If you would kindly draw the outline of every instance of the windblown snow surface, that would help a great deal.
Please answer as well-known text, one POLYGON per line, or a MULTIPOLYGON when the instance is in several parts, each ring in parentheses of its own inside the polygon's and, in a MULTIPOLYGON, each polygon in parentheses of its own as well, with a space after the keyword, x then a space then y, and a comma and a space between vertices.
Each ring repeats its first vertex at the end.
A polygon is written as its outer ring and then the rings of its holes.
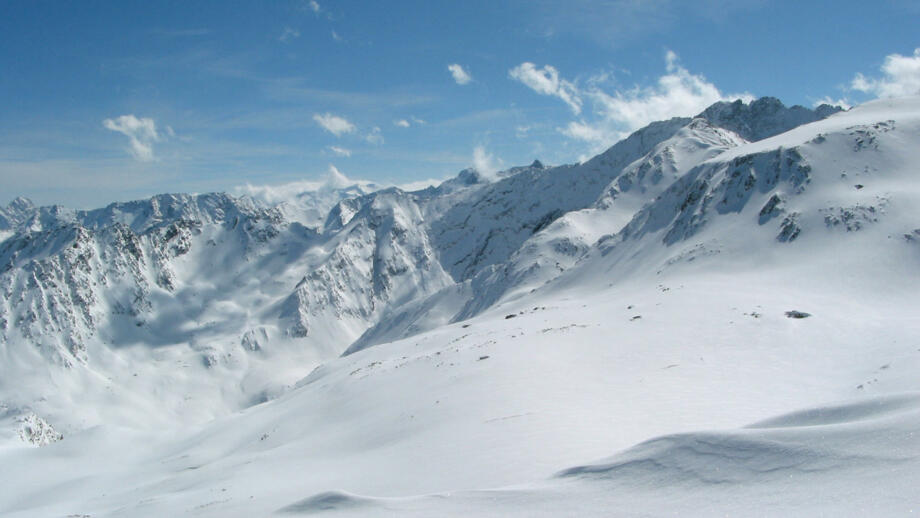
POLYGON ((504 172, 489 182, 470 170, 436 188, 415 192, 330 190, 308 199, 323 206, 278 208, 224 195, 171 196, 84 213, 32 206, 19 199, 0 215, 2 369, 0 383, 0 515, 7 517, 326 516, 900 516, 920 512, 920 210, 920 97, 872 102, 844 112, 784 108, 774 100, 716 105, 697 117, 655 123, 584 164, 552 167, 538 163, 504 172), (326 219, 294 220, 292 216, 328 211, 326 219))

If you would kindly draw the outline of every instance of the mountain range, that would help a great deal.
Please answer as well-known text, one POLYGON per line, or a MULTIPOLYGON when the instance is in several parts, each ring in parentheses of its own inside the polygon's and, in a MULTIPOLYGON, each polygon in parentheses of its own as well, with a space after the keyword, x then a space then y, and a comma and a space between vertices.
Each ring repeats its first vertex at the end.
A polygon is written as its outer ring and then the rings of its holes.
POLYGON ((0 211, 0 475, 8 489, 0 502, 4 516, 247 516, 329 513, 337 515, 587 515, 744 514, 752 509, 774 509, 782 515, 869 510, 869 514, 896 514, 913 508, 911 488, 920 478, 920 440, 912 432, 920 422, 918 289, 920 97, 875 101, 849 110, 823 105, 812 110, 767 97, 751 102, 718 102, 696 116, 652 123, 583 163, 555 166, 535 162, 489 175, 468 168, 440 185, 417 191, 336 182, 278 203, 227 194, 166 194, 91 210, 39 207, 19 197, 0 211), (809 499, 818 490, 828 501, 809 499))

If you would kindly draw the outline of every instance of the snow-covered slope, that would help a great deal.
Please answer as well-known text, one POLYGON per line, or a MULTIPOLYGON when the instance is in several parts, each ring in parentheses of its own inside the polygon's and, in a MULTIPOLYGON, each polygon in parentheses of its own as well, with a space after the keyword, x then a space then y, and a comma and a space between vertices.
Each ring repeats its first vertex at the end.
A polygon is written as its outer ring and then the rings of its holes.
MULTIPOLYGON (((772 506, 778 514, 791 514, 808 495, 799 487, 791 499, 785 495, 791 485, 824 488, 833 496, 857 496, 892 512, 909 508, 910 483, 917 483, 920 447, 910 435, 916 406, 887 408, 886 395, 917 391, 914 373, 920 364, 912 306, 917 282, 892 292, 893 282, 881 282, 875 290, 830 292, 817 289, 848 274, 816 276, 816 268, 802 273, 812 282, 789 282, 794 265, 768 275, 725 273, 715 264, 689 281, 676 278, 654 286, 645 278, 576 298, 534 297, 540 307, 509 307, 403 341, 374 347, 328 363, 283 397, 176 437, 103 427, 76 434, 40 450, 8 449, 0 473, 9 489, 0 506, 10 516, 88 514, 93 516, 228 515, 265 516, 282 509, 307 515, 330 509, 362 515, 491 515, 514 511, 521 515, 604 514, 613 506, 631 502, 638 513, 727 514, 772 506), (878 413, 840 411, 822 427, 800 426, 797 419, 774 423, 770 429, 746 431, 742 427, 792 411, 814 408, 819 415, 840 404, 878 408, 878 413), (861 480, 893 476, 899 483, 863 486, 861 480), (35 479, 53 473, 54 498, 35 479), (788 319, 784 312, 795 309, 813 313, 806 319, 788 319), (92 466, 76 451, 93 452, 92 466), (640 505, 657 494, 662 502, 640 505)), ((805 500, 800 514, 812 515, 823 503, 805 500)), ((827 512, 846 510, 846 498, 827 512)))
POLYGON ((803 124, 824 118, 841 110, 825 105, 813 111, 798 106, 786 109, 776 98, 763 98, 748 104, 718 102, 694 119, 678 118, 650 124, 584 164, 546 168, 538 162, 479 190, 467 193, 467 199, 436 217, 431 225, 445 267, 456 280, 469 280, 467 285, 450 287, 447 293, 435 295, 439 303, 422 302, 390 310, 390 316, 368 331, 349 348, 349 352, 475 315, 504 298, 523 296, 567 270, 579 260, 600 237, 619 231, 645 204, 657 197, 695 165, 751 140, 776 135, 803 124))
POLYGON ((38 216, 12 218, 14 235, 0 243, 3 320, 0 433, 0 514, 16 516, 310 515, 608 515, 611 508, 635 515, 729 515, 900 514, 913 509, 912 488, 920 479, 920 442, 917 438, 920 319, 916 318, 920 229, 914 208, 920 201, 920 98, 872 102, 843 113, 782 108, 772 100, 714 106, 696 118, 655 123, 585 164, 549 168, 537 162, 487 180, 470 170, 439 187, 409 193, 394 189, 341 197, 324 218, 298 221, 282 209, 220 194, 173 198, 90 212, 25 208, 38 216), (23 433, 46 444, 38 449, 22 441, 23 433))
MULTIPOLYGON (((587 163, 549 168, 538 162, 499 173, 494 182, 469 169, 441 186, 409 194, 395 189, 374 192, 371 184, 345 185, 342 181, 270 203, 265 199, 214 194, 165 195, 84 212, 60 207, 37 207, 19 198, 0 211, 4 239, 0 244, 0 348, 10 360, 0 367, 0 399, 17 408, 37 408, 68 431, 119 417, 100 417, 94 403, 83 405, 62 388, 72 384, 125 399, 125 407, 133 409, 150 387, 122 371, 149 369, 163 393, 145 413, 175 415, 198 422, 275 396, 321 361, 377 343, 411 335, 478 314, 510 294, 522 295, 565 271, 603 235, 618 230, 633 213, 698 162, 745 142, 741 136, 716 125, 711 120, 749 136, 773 134, 834 112, 826 107, 815 112, 766 98, 749 105, 718 103, 695 119, 675 119, 649 125, 587 163), (169 360, 183 368, 157 375, 169 360), (200 385, 213 385, 210 397, 201 397, 200 385)), ((134 409, 125 422, 136 422, 134 409)))
POLYGON ((375 320, 382 306, 436 291, 449 282, 419 227, 419 210, 411 196, 396 190, 363 195, 347 188, 312 201, 330 204, 332 198, 355 204, 357 210, 347 225, 325 229, 324 222, 313 228, 284 216, 291 206, 265 207, 251 199, 223 195, 164 195, 137 202, 115 204, 95 211, 73 211, 58 207, 29 208, 18 214, 13 234, 0 243, 0 350, 6 360, 0 366, 0 401, 21 409, 33 408, 69 431, 113 419, 135 424, 147 414, 198 422, 272 397, 309 372, 319 362, 337 355, 375 320), (74 399, 71 387, 123 401, 103 408, 115 414, 101 418, 94 397, 74 399), (155 399, 146 396, 152 389, 161 393, 155 399))

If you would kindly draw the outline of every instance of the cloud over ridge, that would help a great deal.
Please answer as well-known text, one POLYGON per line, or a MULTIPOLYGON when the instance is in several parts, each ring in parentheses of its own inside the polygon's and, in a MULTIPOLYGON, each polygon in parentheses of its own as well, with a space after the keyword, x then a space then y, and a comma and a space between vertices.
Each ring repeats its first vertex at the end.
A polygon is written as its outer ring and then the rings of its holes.
POLYGON ((702 75, 692 73, 680 65, 678 55, 670 50, 665 53, 666 71, 653 84, 644 86, 636 85, 628 89, 617 89, 611 92, 605 91, 598 86, 599 81, 592 80, 584 87, 561 77, 555 67, 548 65, 538 69, 533 63, 525 62, 509 70, 509 76, 539 94, 558 98, 566 104, 578 118, 559 128, 560 133, 572 139, 585 142, 591 145, 591 151, 596 152, 652 122, 678 116, 693 116, 717 101, 740 99, 748 101, 754 98, 750 93, 724 94, 702 75))
POLYGON ((559 77, 558 69, 550 65, 546 65, 542 68, 538 68, 533 63, 525 62, 513 68, 509 72, 510 77, 522 83, 539 94, 557 97, 567 104, 576 115, 581 114, 582 100, 574 84, 559 77))
POLYGON ((883 74, 883 78, 869 78, 860 73, 856 74, 850 85, 852 89, 874 95, 880 98, 886 98, 920 94, 920 48, 916 48, 912 55, 904 56, 896 53, 888 55, 880 68, 883 74))

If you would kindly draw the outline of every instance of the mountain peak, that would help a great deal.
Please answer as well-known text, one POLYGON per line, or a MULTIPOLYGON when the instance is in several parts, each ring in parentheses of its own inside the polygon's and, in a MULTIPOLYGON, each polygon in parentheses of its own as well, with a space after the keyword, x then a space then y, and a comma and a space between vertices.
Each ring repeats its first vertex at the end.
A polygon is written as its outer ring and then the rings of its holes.
POLYGON ((822 119, 841 111, 846 111, 840 106, 827 104, 825 103, 820 105, 815 108, 815 113, 819 115, 822 119))
POLYGON ((30 199, 20 196, 18 196, 10 202, 7 206, 7 210, 11 210, 22 211, 34 209, 35 207, 34 203, 30 199))
POLYGON ((762 97, 747 104, 740 99, 733 102, 721 101, 713 104, 696 117, 706 119, 714 125, 733 131, 749 141, 756 141, 782 133, 800 125, 820 120, 843 109, 826 105, 814 110, 797 105, 788 108, 776 97, 762 97))
POLYGON ((30 218, 36 211, 36 207, 32 201, 27 198, 19 196, 15 198, 5 207, 0 206, 0 230, 9 230, 17 226, 30 218))

